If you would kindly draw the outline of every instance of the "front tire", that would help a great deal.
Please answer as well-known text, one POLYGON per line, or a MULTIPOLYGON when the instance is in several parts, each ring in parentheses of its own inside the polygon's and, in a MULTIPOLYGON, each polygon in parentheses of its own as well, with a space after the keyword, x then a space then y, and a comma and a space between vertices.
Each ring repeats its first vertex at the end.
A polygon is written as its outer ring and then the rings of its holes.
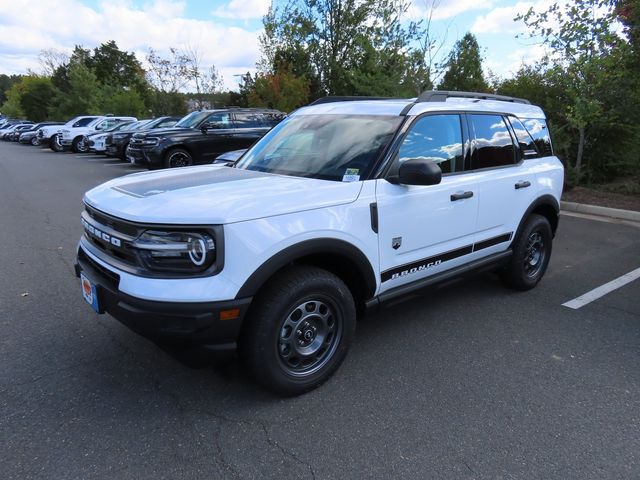
POLYGON ((531 214, 527 219, 521 231, 513 244, 513 254, 508 264, 500 273, 501 279, 506 286, 518 290, 525 291, 535 287, 545 274, 550 259, 552 248, 552 231, 549 221, 543 216, 536 214, 531 214))
POLYGON ((353 296, 342 280, 326 270, 308 266, 294 267, 278 276, 256 297, 242 335, 240 349, 242 357, 258 382, 271 391, 284 396, 298 395, 316 388, 327 380, 336 370, 345 358, 355 330, 356 311, 353 296))
POLYGON ((72 151, 75 153, 85 153, 88 151, 88 147, 86 145, 83 141, 82 137, 76 137, 73 141, 71 147, 72 151))
POLYGON ((64 148, 60 142, 60 139, 59 134, 55 134, 57 135, 52 136, 49 142, 51 150, 55 152, 61 152, 65 149, 64 148))
POLYGON ((184 167, 193 165, 193 160, 190 153, 184 149, 178 148, 170 149, 165 156, 164 164, 166 168, 184 167))

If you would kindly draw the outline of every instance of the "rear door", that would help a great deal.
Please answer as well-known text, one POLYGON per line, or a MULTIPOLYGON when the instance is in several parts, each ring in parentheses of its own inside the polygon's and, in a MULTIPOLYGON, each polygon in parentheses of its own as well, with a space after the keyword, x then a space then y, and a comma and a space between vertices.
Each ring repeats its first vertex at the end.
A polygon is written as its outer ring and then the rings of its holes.
POLYGON ((537 196, 537 185, 535 173, 525 158, 525 147, 518 144, 515 132, 507 118, 499 114, 467 114, 469 130, 472 136, 471 149, 471 167, 475 172, 479 190, 479 205, 476 242, 482 246, 487 255, 506 249, 515 234, 519 223, 527 209, 537 196))
POLYGON ((236 112, 234 115, 234 121, 236 129, 235 137, 235 142, 236 148, 231 148, 228 150, 233 150, 247 148, 250 146, 263 136, 269 129, 265 122, 262 120, 263 115, 255 112, 236 112))

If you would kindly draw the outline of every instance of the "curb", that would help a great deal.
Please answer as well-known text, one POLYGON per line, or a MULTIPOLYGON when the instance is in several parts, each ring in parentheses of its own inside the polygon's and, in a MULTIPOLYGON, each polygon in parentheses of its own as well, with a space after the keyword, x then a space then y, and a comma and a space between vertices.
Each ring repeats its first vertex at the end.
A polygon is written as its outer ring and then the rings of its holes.
POLYGON ((630 221, 640 222, 640 212, 636 211, 627 210, 604 207, 571 202, 561 201, 561 209, 565 211, 601 216, 630 221))

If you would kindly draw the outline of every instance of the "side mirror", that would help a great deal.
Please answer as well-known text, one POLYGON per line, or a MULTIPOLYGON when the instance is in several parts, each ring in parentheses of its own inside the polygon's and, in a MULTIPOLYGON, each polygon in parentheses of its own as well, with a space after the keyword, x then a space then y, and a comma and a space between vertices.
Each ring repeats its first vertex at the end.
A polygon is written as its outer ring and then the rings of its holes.
POLYGON ((438 164, 430 160, 422 158, 417 158, 404 161, 399 167, 398 182, 405 185, 435 185, 441 183, 442 172, 438 164))

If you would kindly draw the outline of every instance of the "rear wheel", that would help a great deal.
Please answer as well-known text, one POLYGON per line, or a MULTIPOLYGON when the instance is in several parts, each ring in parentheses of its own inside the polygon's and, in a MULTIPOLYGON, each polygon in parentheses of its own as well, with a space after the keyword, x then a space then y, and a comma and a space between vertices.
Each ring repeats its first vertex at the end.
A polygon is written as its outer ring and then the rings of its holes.
POLYGON ((552 247, 552 231, 548 220, 543 216, 536 214, 532 214, 528 218, 513 245, 513 254, 508 264, 500 273, 501 278, 504 284, 515 289, 525 291, 535 287, 545 274, 550 259, 552 247))
POLYGON ((289 396, 302 394, 319 386, 333 374, 345 358, 355 330, 356 311, 352 294, 341 279, 329 272, 315 267, 301 266, 294 267, 278 276, 256 297, 242 335, 240 349, 243 358, 259 383, 278 394, 289 396))
POLYGON ((39 145, 39 141, 38 137, 32 137, 31 141, 30 139, 30 144, 33 146, 37 146, 39 145))
POLYGON ((193 160, 189 152, 183 149, 179 148, 175 148, 167 152, 164 163, 166 168, 170 168, 183 167, 193 165, 193 160))
POLYGON ((57 135, 52 136, 49 142, 50 148, 55 152, 62 152, 64 148, 60 142, 60 138, 59 134, 55 134, 57 135))

